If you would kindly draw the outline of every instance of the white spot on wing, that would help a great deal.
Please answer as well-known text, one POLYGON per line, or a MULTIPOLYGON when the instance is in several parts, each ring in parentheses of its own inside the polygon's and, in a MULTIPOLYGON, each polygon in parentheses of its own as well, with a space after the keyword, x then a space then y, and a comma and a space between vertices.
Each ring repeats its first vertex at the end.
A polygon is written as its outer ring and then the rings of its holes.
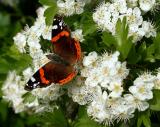
POLYGON ((56 29, 58 29, 58 27, 59 26, 55 25, 51 28, 56 29))
POLYGON ((36 81, 34 77, 31 77, 31 81, 34 82, 36 81))
POLYGON ((63 21, 59 22, 59 26, 62 26, 63 22, 61 22, 63 21))
POLYGON ((39 83, 40 85, 40 82, 36 83, 34 83, 33 86, 35 89, 39 83))

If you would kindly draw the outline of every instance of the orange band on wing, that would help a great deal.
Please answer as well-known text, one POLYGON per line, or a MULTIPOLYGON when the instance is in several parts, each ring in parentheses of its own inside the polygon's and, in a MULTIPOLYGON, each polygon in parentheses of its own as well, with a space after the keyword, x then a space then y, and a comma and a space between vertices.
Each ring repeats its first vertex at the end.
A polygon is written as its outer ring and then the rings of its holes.
POLYGON ((77 59, 78 61, 81 57, 81 49, 80 45, 78 41, 74 41, 76 42, 74 43, 77 51, 77 59))
POLYGON ((47 80, 44 76, 44 72, 43 68, 39 68, 41 69, 39 70, 41 82, 45 84, 49 84, 50 83, 49 80, 47 80))
POLYGON ((69 32, 67 31, 63 31, 61 32, 57 35, 51 39, 51 41, 52 43, 57 42, 60 38, 60 37, 64 36, 68 37, 69 36, 69 32))
POLYGON ((62 85, 69 82, 70 81, 74 78, 77 73, 76 72, 72 72, 72 73, 68 75, 65 79, 60 80, 58 83, 60 83, 60 85, 62 85))

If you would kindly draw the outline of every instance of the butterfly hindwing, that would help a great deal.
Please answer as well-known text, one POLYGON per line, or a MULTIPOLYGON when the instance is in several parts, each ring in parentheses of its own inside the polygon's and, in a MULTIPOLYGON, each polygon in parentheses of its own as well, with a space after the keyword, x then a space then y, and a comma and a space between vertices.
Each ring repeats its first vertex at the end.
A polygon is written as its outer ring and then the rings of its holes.
POLYGON ((68 64, 64 64, 60 62, 51 61, 49 62, 39 69, 30 79, 27 83, 25 87, 25 89, 30 90, 35 89, 33 88, 44 87, 48 86, 52 83, 60 83, 58 84, 62 85, 68 82, 76 75, 76 71, 73 66, 72 66, 68 64))

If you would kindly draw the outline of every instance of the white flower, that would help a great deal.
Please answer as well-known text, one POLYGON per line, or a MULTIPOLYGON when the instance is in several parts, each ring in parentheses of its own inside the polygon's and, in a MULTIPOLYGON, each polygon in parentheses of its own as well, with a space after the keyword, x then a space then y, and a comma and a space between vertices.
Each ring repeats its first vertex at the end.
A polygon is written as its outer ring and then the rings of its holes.
POLYGON ((149 103, 145 101, 142 101, 130 94, 126 94, 124 95, 124 99, 125 99, 128 106, 133 108, 134 109, 138 109, 140 111, 144 111, 149 108, 149 103))
POLYGON ((101 123, 105 121, 106 121, 107 124, 110 119, 111 119, 110 115, 109 110, 107 110, 106 106, 106 102, 108 97, 106 92, 104 90, 103 94, 100 88, 99 90, 99 96, 96 97, 98 98, 95 98, 87 108, 87 112, 89 116, 92 116, 95 120, 96 121, 101 123))
POLYGON ((84 66, 88 66, 94 62, 96 61, 98 56, 96 52, 94 51, 95 52, 90 52, 87 57, 86 55, 83 59, 83 64, 84 66))
POLYGON ((72 35, 71 36, 76 40, 80 42, 83 42, 84 40, 82 32, 82 29, 78 29, 76 30, 71 33, 72 35))
POLYGON ((127 22, 130 24, 134 24, 138 25, 138 26, 142 24, 143 18, 142 18, 140 9, 137 7, 133 8, 135 9, 129 8, 127 11, 127 15, 126 13, 127 18, 127 22))
POLYGON ((115 98, 120 97, 123 91, 122 82, 120 81, 114 81, 110 83, 108 87, 108 89, 112 92, 108 95, 111 97, 115 98))
POLYGON ((76 0, 74 7, 75 9, 75 13, 77 14, 81 14, 84 10, 83 9, 85 5, 85 1, 81 0, 76 0))
POLYGON ((106 103, 106 106, 110 112, 111 116, 118 122, 121 120, 125 121, 125 122, 134 116, 133 114, 135 110, 135 109, 130 106, 127 106, 125 99, 121 97, 117 98, 109 98, 106 103))
POLYGON ((136 111, 132 107, 128 107, 127 105, 119 105, 117 109, 117 113, 116 114, 117 116, 116 116, 117 121, 119 122, 119 121, 122 121, 122 120, 125 122, 128 120, 134 117, 134 114, 133 113, 136 111), (118 115, 117 114, 118 114, 118 115))
POLYGON ((69 16, 75 13, 73 12, 75 11, 74 9, 75 1, 73 0, 66 0, 64 3, 62 0, 58 0, 57 3, 58 8, 59 6, 59 13, 61 14, 65 14, 63 15, 69 16))
POLYGON ((52 26, 46 26, 43 31, 42 34, 43 39, 51 40, 51 36, 52 26))
POLYGON ((150 22, 144 21, 143 20, 142 27, 143 32, 144 30, 145 36, 145 37, 149 38, 149 37, 153 36, 151 37, 156 37, 156 31, 154 27, 150 22))
POLYGON ((145 12, 146 12, 152 9, 152 8, 155 4, 157 2, 154 0, 139 0, 139 4, 141 9, 145 12))
POLYGON ((25 49, 24 49, 26 45, 26 36, 22 33, 17 33, 17 34, 14 38, 13 36, 14 42, 15 44, 21 53, 24 53, 25 51, 25 49))
POLYGON ((33 71, 31 67, 26 68, 23 72, 24 80, 27 81, 30 79, 33 74, 33 71))
POLYGON ((152 87, 153 89, 154 83, 153 82, 149 82, 147 79, 146 81, 141 78, 140 79, 138 78, 134 81, 134 85, 129 88, 129 90, 133 95, 134 96, 140 100, 145 101, 143 100, 148 100, 153 98, 152 87))
POLYGON ((111 20, 111 13, 108 11, 107 11, 110 4, 108 3, 104 4, 106 3, 102 3, 96 10, 93 14, 93 20, 97 23, 99 28, 102 30, 106 30, 108 26, 109 28, 109 25, 106 25, 112 23, 110 22, 111 20))
POLYGON ((26 93, 26 91, 24 89, 24 82, 21 81, 21 77, 15 74, 17 73, 14 71, 11 72, 9 72, 9 73, 6 80, 3 85, 2 88, 3 95, 3 99, 9 102, 11 102, 12 105, 16 113, 20 112, 25 110, 24 106, 23 101, 22 95, 26 93))
POLYGON ((50 86, 43 88, 38 88, 33 90, 32 93, 33 95, 40 99, 42 99, 46 101, 54 101, 55 100, 61 95, 60 90, 60 86, 57 84, 51 84, 50 86))
POLYGON ((127 7, 126 0, 115 0, 115 2, 113 4, 117 9, 119 13, 124 14, 122 13, 126 13, 127 9, 127 7))
POLYGON ((45 11, 47 7, 39 7, 36 11, 37 13, 38 18, 39 17, 43 17, 44 13, 44 11, 45 11))
POLYGON ((117 72, 116 76, 117 74, 117 80, 118 78, 122 80, 126 78, 127 77, 129 73, 129 69, 127 69, 126 64, 126 62, 120 63, 121 62, 117 62, 116 67, 115 65, 117 72))
POLYGON ((98 87, 99 86, 93 87, 85 85, 84 84, 84 78, 82 78, 78 76, 71 86, 69 87, 68 92, 69 96, 71 96, 74 102, 78 102, 78 104, 83 105, 87 104, 92 101, 95 96, 97 95, 98 87))

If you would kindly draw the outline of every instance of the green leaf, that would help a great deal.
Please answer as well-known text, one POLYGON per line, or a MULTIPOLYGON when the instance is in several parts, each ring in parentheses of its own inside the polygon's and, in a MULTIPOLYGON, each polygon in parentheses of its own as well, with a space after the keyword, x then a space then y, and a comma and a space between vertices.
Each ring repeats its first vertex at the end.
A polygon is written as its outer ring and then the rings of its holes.
MULTIPOLYGON (((103 126, 97 123, 93 120, 90 119, 87 114, 85 107, 81 106, 79 108, 78 115, 78 119, 75 121, 74 126, 75 127, 101 127, 103 126)), ((107 127, 106 125, 105 127, 107 127)))
POLYGON ((4 102, 2 101, 0 101, 0 119, 3 121, 5 121, 7 118, 8 113, 7 108, 8 105, 4 102))
MULTIPOLYGON (((106 32, 103 32, 102 37, 103 42, 108 46, 111 47, 109 46, 114 45, 115 49, 119 51, 120 53, 120 57, 122 61, 126 59, 128 56, 130 51, 135 49, 132 48, 133 44, 132 41, 132 37, 128 37, 128 29, 129 29, 127 24, 126 23, 126 17, 124 17, 122 22, 120 19, 117 22, 116 27, 116 31, 115 36, 113 36, 110 34, 106 32)), ((135 54, 134 54, 135 56, 137 55, 135 54)))
POLYGON ((141 127, 142 123, 145 127, 151 127, 150 115, 149 111, 144 111, 146 112, 139 113, 138 117, 137 126, 137 127, 141 127))
POLYGON ((0 74, 4 74, 8 72, 10 68, 10 66, 6 60, 4 58, 0 57, 0 74))
POLYGON ((0 19, 1 23, 0 21, 0 28, 2 26, 6 26, 10 24, 10 15, 0 13, 0 19))
POLYGON ((24 98, 23 102, 26 103, 32 103, 36 98, 34 95, 29 92, 28 92, 22 96, 24 98))
POLYGON ((45 5, 52 6, 56 4, 56 1, 54 0, 39 0, 39 2, 43 5, 45 5))
POLYGON ((155 37, 153 41, 154 45, 155 51, 156 54, 160 54, 160 33, 158 33, 156 37, 156 39, 155 37))
POLYGON ((10 15, 5 14, 1 13, 0 14, 0 37, 4 37, 9 33, 10 27, 9 28, 10 22, 10 15))
POLYGON ((115 35, 116 41, 115 45, 117 50, 121 53, 121 56, 120 56, 122 60, 125 60, 127 57, 130 51, 133 44, 132 41, 132 37, 128 37, 128 33, 129 29, 128 25, 126 23, 126 17, 124 17, 122 23, 120 19, 117 21, 116 27, 116 31, 115 35))
POLYGON ((151 44, 146 50, 146 58, 145 59, 146 61, 155 62, 154 54, 155 50, 155 48, 154 44, 151 44))
POLYGON ((21 54, 14 45, 10 47, 7 52, 3 54, 0 58, 0 67, 1 65, 0 72, 1 74, 5 74, 9 71, 12 70, 16 70, 18 74, 19 73, 20 73, 27 67, 28 67, 31 62, 31 57, 29 55, 25 54, 21 54))
POLYGON ((44 13, 44 16, 47 18, 45 20, 47 25, 51 25, 53 21, 53 19, 57 12, 57 8, 56 3, 54 6, 53 4, 50 8, 49 6, 44 13))
POLYGON ((116 41, 115 37, 110 34, 112 33, 104 32, 102 34, 102 38, 101 36, 103 43, 104 41, 104 45, 105 43, 109 48, 112 44, 113 46, 116 42, 116 41))
POLYGON ((86 36, 91 34, 97 31, 97 27, 94 21, 93 22, 92 13, 84 13, 82 16, 80 23, 80 24, 82 27, 83 31, 83 35, 86 36))
POLYGON ((45 123, 47 122, 50 126, 51 127, 68 127, 68 123, 65 117, 64 113, 63 113, 61 108, 57 108, 59 109, 56 109, 52 112, 44 112, 40 118, 40 122, 45 123))
POLYGON ((154 111, 160 111, 160 90, 153 90, 153 98, 150 102, 150 109, 154 111))
POLYGON ((132 45, 132 47, 128 55, 127 62, 130 64, 135 64, 141 60, 142 56, 138 53, 137 54, 136 49, 134 45, 132 45))

